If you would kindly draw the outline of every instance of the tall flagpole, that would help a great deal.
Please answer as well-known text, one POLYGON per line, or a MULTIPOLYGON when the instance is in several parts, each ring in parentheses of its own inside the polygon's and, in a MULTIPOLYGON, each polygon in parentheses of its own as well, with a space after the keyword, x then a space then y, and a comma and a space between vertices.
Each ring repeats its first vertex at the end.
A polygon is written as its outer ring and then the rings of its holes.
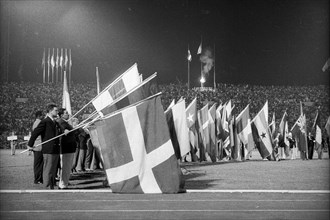
POLYGON ((215 44, 214 42, 214 67, 213 66, 214 70, 214 91, 216 88, 216 81, 215 68, 215 58, 216 54, 215 56, 216 52, 215 54, 216 50, 215 49, 216 49, 215 44))
POLYGON ((44 47, 43 56, 42 66, 43 70, 43 83, 45 83, 45 77, 46 69, 45 71, 46 63, 46 59, 45 61, 46 57, 46 51, 45 53, 46 49, 44 47))
POLYGON ((188 45, 188 55, 187 59, 188 71, 188 91, 190 88, 190 64, 191 56, 189 48, 189 43, 188 45))
POLYGON ((48 48, 48 58, 47 62, 48 66, 47 67, 48 73, 48 77, 47 82, 50 83, 50 48, 48 48))
POLYGON ((55 64, 56 70, 56 85, 58 82, 58 72, 59 58, 59 48, 56 48, 56 60, 55 64))
POLYGON ((71 54, 71 47, 69 50, 69 88, 71 85, 71 69, 72 65, 71 54))

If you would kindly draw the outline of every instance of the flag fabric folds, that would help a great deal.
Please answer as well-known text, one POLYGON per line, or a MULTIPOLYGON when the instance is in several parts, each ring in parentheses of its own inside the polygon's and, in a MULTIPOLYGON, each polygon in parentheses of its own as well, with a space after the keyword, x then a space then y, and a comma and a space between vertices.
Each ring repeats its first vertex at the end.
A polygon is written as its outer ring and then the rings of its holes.
POLYGON ((330 137, 330 116, 329 116, 326 123, 325 128, 326 131, 328 136, 330 137))
POLYGON ((299 117, 291 129, 292 135, 293 137, 296 141, 298 149, 303 152, 307 152, 307 135, 306 124, 306 120, 305 115, 300 115, 299 117))
MULTIPOLYGON (((287 157, 291 156, 290 155, 289 151, 290 151, 288 135, 288 123, 287 116, 288 116, 286 111, 285 111, 282 118, 280 123, 279 126, 279 131, 280 135, 279 140, 279 146, 281 147, 282 151, 285 155, 287 157)), ((285 156, 283 155, 282 155, 283 157, 285 156)))
POLYGON ((210 141, 209 128, 208 109, 208 104, 206 104, 202 109, 198 110, 198 115, 199 131, 200 139, 199 137, 200 144, 199 142, 200 150, 200 159, 201 161, 209 159, 211 159, 206 157, 206 153, 210 151, 210 141))
POLYGON ((236 129, 238 138, 243 144, 245 149, 244 152, 244 158, 247 154, 247 153, 253 150, 254 146, 252 132, 250 118, 249 109, 249 105, 247 105, 245 109, 236 117, 236 129))
POLYGON ((266 102, 262 109, 261 109, 252 121, 251 127, 252 129, 253 138, 257 148, 260 154, 263 159, 268 157, 272 155, 273 149, 271 138, 269 132, 267 119, 266 121, 266 114, 268 117, 268 102, 266 102), (265 113, 267 110, 267 114, 265 113))
POLYGON ((156 96, 152 98, 126 108, 116 113, 103 118, 103 119, 95 122, 95 128, 97 131, 97 137, 100 147, 107 178, 113 193, 178 193, 183 191, 183 183, 181 170, 176 159, 170 138, 161 102, 160 96, 156 96))
POLYGON ((185 102, 186 101, 182 100, 176 103, 171 109, 173 114, 174 125, 178 140, 180 148, 181 157, 182 157, 188 153, 189 153, 190 149, 188 133, 188 130, 185 113, 185 102))
POLYGON ((327 60, 322 68, 323 73, 324 72, 328 70, 330 65, 330 58, 327 59, 329 60, 327 60))
POLYGON ((102 112, 103 109, 113 103, 113 101, 117 98, 121 96, 135 87, 140 84, 140 78, 137 67, 137 64, 135 64, 132 66, 120 76, 111 84, 103 91, 97 95, 97 96, 92 102, 92 103, 95 108, 99 113, 101 116, 107 114, 102 112))
POLYGON ((197 55, 202 53, 202 41, 199 46, 197 51, 197 55))
POLYGON ((212 161, 212 162, 216 162, 218 154, 217 146, 216 133, 216 128, 215 130, 216 124, 216 104, 213 104, 208 111, 208 113, 209 125, 208 123, 210 138, 210 145, 209 143, 210 148, 208 149, 208 153, 212 161))
POLYGON ((192 56, 190 50, 188 49, 187 61, 188 60, 190 63, 192 60, 192 56))
POLYGON ((166 119, 168 124, 170 136, 171 138, 177 159, 180 159, 190 151, 189 139, 188 132, 188 128, 186 120, 185 111, 185 102, 186 101, 182 100, 178 102, 173 106, 165 111, 166 119))
POLYGON ((194 98, 191 102, 186 109, 186 115, 187 125, 189 132, 189 139, 191 154, 191 159, 192 161, 196 161, 198 160, 197 156, 198 148, 198 142, 197 123, 197 98, 194 98))
POLYGON ((273 140, 275 138, 274 135, 275 137, 276 125, 275 116, 275 112, 273 112, 272 120, 270 124, 269 125, 270 130, 273 140))
POLYGON ((315 129, 315 150, 321 150, 322 138, 321 125, 320 120, 319 111, 317 111, 313 126, 313 129, 315 129))
POLYGON ((105 115, 111 113, 127 106, 133 104, 149 97, 150 96, 157 94, 159 91, 156 78, 157 74, 155 73, 146 79, 141 83, 137 86, 113 101, 111 104, 104 108, 101 112, 105 115))
POLYGON ((68 111, 69 115, 72 115, 71 106, 70 97, 68 89, 66 73, 66 71, 64 71, 63 88, 62 105, 62 107, 66 109, 68 111))

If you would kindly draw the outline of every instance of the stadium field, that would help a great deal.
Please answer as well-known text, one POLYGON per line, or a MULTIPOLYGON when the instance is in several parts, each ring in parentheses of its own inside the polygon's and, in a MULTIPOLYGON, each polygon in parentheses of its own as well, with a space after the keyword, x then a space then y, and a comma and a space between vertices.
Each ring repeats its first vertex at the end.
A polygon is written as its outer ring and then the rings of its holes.
POLYGON ((102 186, 106 176, 101 170, 72 175, 70 190, 45 190, 42 185, 34 185, 32 167, 33 157, 26 154, 21 154, 19 149, 14 156, 10 156, 10 150, 0 150, 1 215, 1 219, 329 219, 329 170, 330 166, 328 154, 324 152, 324 159, 320 160, 316 158, 306 161, 300 160, 264 161, 258 156, 258 152, 254 152, 251 160, 241 162, 237 161, 210 163, 181 163, 184 172, 185 186, 187 193, 175 194, 150 194, 146 195, 130 194, 114 194, 109 187, 102 186))

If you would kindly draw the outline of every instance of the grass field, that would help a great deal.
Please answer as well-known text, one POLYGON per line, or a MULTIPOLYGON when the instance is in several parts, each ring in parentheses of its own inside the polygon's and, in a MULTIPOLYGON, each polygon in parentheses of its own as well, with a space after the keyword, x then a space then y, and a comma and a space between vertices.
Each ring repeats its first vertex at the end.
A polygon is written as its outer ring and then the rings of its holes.
MULTIPOLYGON (((258 153, 254 151, 252 160, 240 162, 236 161, 230 162, 204 163, 184 163, 180 166, 188 170, 188 174, 184 175, 187 190, 194 189, 216 190, 229 189, 246 189, 283 190, 329 190, 330 170, 329 156, 324 153, 324 159, 320 160, 316 159, 305 161, 299 159, 293 160, 271 161, 262 161, 258 153)), ((0 182, 0 189, 40 189, 43 185, 33 185, 33 155, 29 156, 25 153, 20 155, 20 150, 16 151, 16 155, 11 156, 9 150, 0 150, 0 171, 1 175, 0 182)), ((72 184, 69 188, 76 189, 104 189, 103 182, 106 178, 104 172, 100 171, 80 174, 72 175, 70 183, 72 184)))
POLYGON ((329 175, 330 167, 328 155, 322 160, 315 159, 306 161, 300 160, 264 161, 258 156, 258 152, 254 152, 252 160, 241 162, 195 163, 184 163, 180 166, 188 171, 185 176, 187 193, 167 195, 161 194, 136 195, 132 194, 112 194, 110 188, 102 186, 106 176, 102 171, 92 172, 72 176, 70 190, 58 190, 46 191, 42 185, 34 185, 32 168, 33 156, 16 152, 16 156, 11 156, 9 150, 0 150, 0 203, 0 219, 143 219, 279 219, 329 219, 329 175))

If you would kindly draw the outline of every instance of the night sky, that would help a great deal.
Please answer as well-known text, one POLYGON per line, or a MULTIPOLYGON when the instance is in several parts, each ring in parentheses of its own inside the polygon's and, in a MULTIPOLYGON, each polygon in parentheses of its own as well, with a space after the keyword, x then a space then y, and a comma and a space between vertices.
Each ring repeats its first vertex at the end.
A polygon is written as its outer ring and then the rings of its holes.
MULTIPOLYGON (((217 83, 275 85, 310 85, 329 84, 329 72, 322 72, 322 68, 329 56, 329 0, 323 0, 174 0, 136 0, 122 1, 118 0, 100 1, 35 1, 1 1, 2 34, 9 31, 10 69, 9 81, 17 80, 42 82, 41 60, 44 48, 72 48, 72 81, 77 82, 95 81, 95 67, 98 65, 102 84, 108 83, 136 62, 144 78, 157 71, 159 83, 168 83, 187 82, 188 68, 187 56, 188 44, 192 55, 190 66, 191 86, 200 86, 199 79, 201 72, 201 65, 197 51, 202 40, 203 54, 207 51, 209 56, 214 62, 208 74, 206 85, 213 85, 214 70, 217 83), (9 30, 6 26, 9 16, 10 22, 9 30)), ((8 44, 2 42, 2 47, 8 44)))

